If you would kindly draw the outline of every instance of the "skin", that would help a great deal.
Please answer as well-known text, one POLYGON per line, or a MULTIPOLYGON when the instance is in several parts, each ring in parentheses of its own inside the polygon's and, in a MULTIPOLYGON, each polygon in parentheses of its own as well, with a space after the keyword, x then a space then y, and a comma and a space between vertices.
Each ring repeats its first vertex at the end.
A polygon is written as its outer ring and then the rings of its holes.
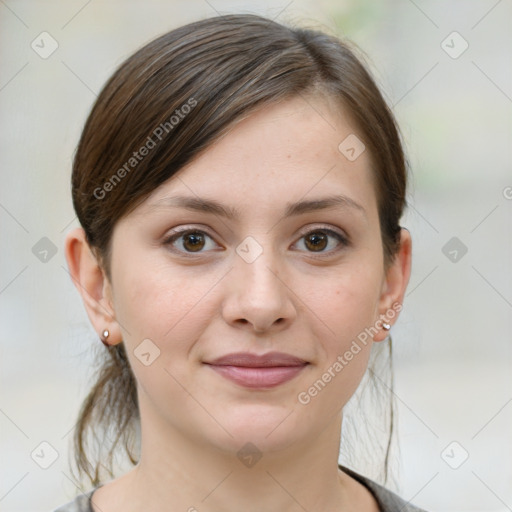
MULTIPOLYGON (((358 131, 343 112, 337 113, 325 100, 294 98, 276 105, 266 106, 234 126, 229 133, 151 194, 141 205, 117 223, 113 233, 110 281, 105 275, 79 228, 67 235, 66 254, 71 274, 97 333, 110 329, 109 344, 124 342, 137 383, 141 417, 141 460, 134 469, 96 491, 93 498, 95 510, 115 512, 171 510, 230 511, 379 510, 369 490, 337 468, 343 407, 355 391, 367 367, 371 345, 387 338, 382 327, 306 406, 297 401, 298 393, 308 390, 365 329, 373 326, 402 300, 410 277, 411 239, 408 230, 401 229, 401 247, 391 267, 385 268, 370 156, 367 150, 351 163, 338 149, 339 142, 358 131), (245 351, 261 354, 274 350, 289 353, 310 363, 292 380, 272 389, 254 390, 241 387, 214 372, 204 362, 232 352, 245 351), (216 200, 225 207, 238 209, 239 217, 230 220, 218 214, 165 205, 165 198, 178 195, 216 200), (286 204, 336 195, 345 194, 365 210, 338 205, 283 218, 286 204), (207 232, 199 252, 191 252, 190 237, 167 241, 177 227, 207 232), (133 351, 146 338, 159 348, 160 356, 147 367, 136 358, 133 351), (235 250, 250 235, 264 251, 252 262, 245 261, 235 250), (252 467, 245 467, 236 454, 250 440, 264 456, 252 467), (350 239, 346 246, 332 234, 317 252, 309 237, 323 228, 330 229, 350 239)), ((391 325, 399 317, 394 311, 391 325)))

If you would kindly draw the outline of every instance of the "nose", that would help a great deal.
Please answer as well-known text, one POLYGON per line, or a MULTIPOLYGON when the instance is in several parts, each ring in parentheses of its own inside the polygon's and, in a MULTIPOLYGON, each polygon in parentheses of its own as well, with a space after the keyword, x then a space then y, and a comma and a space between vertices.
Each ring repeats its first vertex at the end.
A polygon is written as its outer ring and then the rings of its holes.
POLYGON ((226 322, 238 328, 246 328, 256 333, 275 332, 284 329, 291 324, 298 314, 295 305, 295 296, 288 283, 284 280, 282 272, 278 272, 278 267, 273 256, 265 251, 255 261, 248 263, 236 255, 234 267, 229 274, 228 291, 222 307, 222 313, 226 322))

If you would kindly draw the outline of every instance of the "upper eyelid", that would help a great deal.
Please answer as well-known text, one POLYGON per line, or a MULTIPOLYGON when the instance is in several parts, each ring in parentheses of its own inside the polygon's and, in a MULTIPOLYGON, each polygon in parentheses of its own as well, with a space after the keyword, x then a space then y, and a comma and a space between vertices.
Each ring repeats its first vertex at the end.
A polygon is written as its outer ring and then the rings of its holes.
POLYGON ((345 231, 340 229, 340 228, 331 227, 330 225, 325 224, 323 225, 312 227, 308 227, 303 230, 300 231, 300 235, 303 236, 311 232, 324 230, 330 233, 333 233, 343 238, 348 239, 348 236, 345 231))
MULTIPOLYGON (((306 227, 300 230, 299 233, 302 236, 316 230, 324 230, 333 232, 348 239, 348 236, 345 231, 331 226, 326 224, 320 224, 320 225, 311 227, 311 226, 306 227)), ((171 233, 167 233, 167 238, 171 237, 171 236, 183 234, 189 232, 203 232, 214 239, 215 237, 213 234, 209 232, 209 229, 205 227, 198 227, 192 226, 188 227, 180 227, 176 229, 171 233)))
POLYGON ((190 233, 194 233, 198 232, 206 235, 215 241, 215 236, 208 232, 208 230, 204 228, 198 228, 190 227, 188 228, 179 228, 171 232, 164 235, 164 242, 166 243, 174 239, 178 239, 180 237, 190 233))

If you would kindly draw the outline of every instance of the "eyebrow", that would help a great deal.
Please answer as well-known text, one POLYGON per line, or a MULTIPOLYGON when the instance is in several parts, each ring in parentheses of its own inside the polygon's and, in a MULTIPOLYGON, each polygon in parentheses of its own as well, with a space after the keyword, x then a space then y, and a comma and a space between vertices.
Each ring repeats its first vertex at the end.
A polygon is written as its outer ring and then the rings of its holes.
MULTIPOLYGON (((240 217, 240 213, 237 208, 226 206, 215 200, 188 196, 173 196, 161 199, 157 201, 150 206, 151 210, 162 207, 174 207, 183 208, 188 210, 214 214, 234 221, 240 217)), ((366 217, 366 211, 364 207, 349 197, 344 195, 335 195, 326 197, 309 200, 304 200, 292 203, 287 203, 283 218, 337 207, 344 209, 356 211, 366 217)))

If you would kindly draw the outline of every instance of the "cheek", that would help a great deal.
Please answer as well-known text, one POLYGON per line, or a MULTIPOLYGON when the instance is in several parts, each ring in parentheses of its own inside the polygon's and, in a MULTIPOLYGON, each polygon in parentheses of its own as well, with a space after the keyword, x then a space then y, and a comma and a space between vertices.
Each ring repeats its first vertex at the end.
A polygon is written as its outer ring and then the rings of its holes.
POLYGON ((127 351, 130 364, 141 392, 161 410, 168 414, 170 421, 177 421, 174 409, 168 407, 168 403, 180 403, 180 414, 200 414, 194 407, 194 400, 188 400, 183 387, 190 388, 189 376, 195 369, 196 362, 189 356, 194 345, 212 320, 212 302, 207 299, 214 296, 208 294, 219 280, 218 276, 206 275, 202 278, 192 279, 191 270, 171 268, 168 264, 131 259, 125 264, 118 264, 113 281, 117 299, 115 303, 116 317, 122 327, 124 343, 127 351), (146 361, 142 354, 150 353, 146 361))
POLYGON ((118 263, 113 281, 116 318, 120 323, 123 334, 123 339, 128 349, 133 352, 143 340, 150 339, 160 350, 160 362, 169 368, 178 366, 180 360, 182 365, 192 347, 212 320, 215 314, 213 301, 215 296, 215 285, 221 281, 225 271, 219 270, 200 271, 197 267, 172 267, 164 257, 155 258, 151 261, 135 256, 118 263))
POLYGON ((349 265, 339 269, 336 274, 322 280, 323 286, 311 287, 305 296, 307 305, 319 320, 314 324, 318 326, 314 336, 318 341, 318 366, 308 382, 308 387, 301 390, 304 394, 298 397, 301 405, 309 400, 315 403, 314 407, 340 410, 356 390, 367 368, 372 344, 372 337, 367 331, 376 321, 375 313, 378 304, 380 276, 377 268, 361 260, 360 264, 349 265))
POLYGON ((343 345, 373 324, 376 320, 375 315, 378 305, 380 285, 380 275, 378 270, 368 265, 348 265, 335 273, 323 279, 323 285, 315 288, 310 287, 305 296, 307 304, 323 323, 326 328, 331 334, 328 338, 328 344, 329 352, 343 349, 343 345))

